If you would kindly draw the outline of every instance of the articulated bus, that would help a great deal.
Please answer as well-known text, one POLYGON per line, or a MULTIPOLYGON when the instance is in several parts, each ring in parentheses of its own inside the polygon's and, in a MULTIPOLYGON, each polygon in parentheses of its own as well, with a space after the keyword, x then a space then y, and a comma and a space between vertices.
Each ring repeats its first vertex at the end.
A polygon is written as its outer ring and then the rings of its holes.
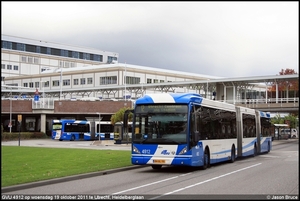
POLYGON ((65 120, 53 120, 52 123, 52 139, 57 139, 61 141, 64 140, 68 140, 72 141, 77 140, 92 140, 93 138, 91 135, 91 128, 90 121, 82 120, 63 119, 65 120))
MULTIPOLYGON (((148 94, 136 100, 134 109, 129 112, 133 112, 132 129, 132 147, 131 162, 135 165, 145 165, 152 166, 153 169, 159 169, 163 166, 193 166, 205 169, 213 164, 225 161, 234 162, 238 157, 253 156, 262 153, 268 153, 272 148, 272 144, 270 114, 252 109, 238 106, 218 101, 206 99, 195 93, 162 93, 158 94, 148 94)), ((124 122, 128 121, 128 112, 125 112, 124 118, 124 122)))

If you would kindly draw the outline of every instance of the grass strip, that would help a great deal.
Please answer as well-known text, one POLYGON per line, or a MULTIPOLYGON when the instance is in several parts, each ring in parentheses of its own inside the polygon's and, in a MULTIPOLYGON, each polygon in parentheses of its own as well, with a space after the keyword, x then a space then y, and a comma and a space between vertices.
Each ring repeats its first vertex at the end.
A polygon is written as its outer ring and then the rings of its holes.
POLYGON ((63 148, 48 148, 32 147, 10 146, 2 146, 1 159, 2 159, 1 170, 2 171, 1 178, 1 187, 3 187, 20 184, 68 176, 80 174, 100 171, 122 167, 131 166, 131 152, 122 150, 98 150, 63 148))

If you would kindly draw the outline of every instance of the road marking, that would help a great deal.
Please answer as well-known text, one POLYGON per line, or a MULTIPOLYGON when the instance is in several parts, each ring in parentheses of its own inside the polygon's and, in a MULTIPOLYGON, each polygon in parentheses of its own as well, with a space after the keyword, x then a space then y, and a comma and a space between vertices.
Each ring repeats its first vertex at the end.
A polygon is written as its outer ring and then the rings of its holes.
MULTIPOLYGON (((150 200, 155 199, 161 198, 161 197, 175 193, 189 188, 195 187, 195 186, 203 184, 220 178, 243 171, 247 169, 255 167, 259 165, 261 165, 261 163, 260 163, 240 169, 224 174, 217 177, 212 178, 195 184, 182 188, 172 191, 156 197, 151 198, 150 200)), ((154 182, 140 186, 128 189, 114 193, 111 194, 114 195, 121 194, 123 193, 141 188, 148 186, 154 185, 160 183, 171 180, 176 179, 182 176, 185 176, 190 174, 192 173, 187 173, 189 174, 184 174, 177 176, 154 182)))

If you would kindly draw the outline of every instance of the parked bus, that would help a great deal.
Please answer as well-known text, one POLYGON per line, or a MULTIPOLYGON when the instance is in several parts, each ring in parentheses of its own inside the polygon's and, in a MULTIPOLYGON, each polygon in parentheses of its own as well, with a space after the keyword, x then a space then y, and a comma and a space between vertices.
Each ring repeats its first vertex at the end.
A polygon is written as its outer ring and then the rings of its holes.
POLYGON ((99 131, 100 133, 101 131, 100 136, 100 140, 114 140, 114 127, 111 123, 110 121, 101 121, 100 127, 100 131, 99 130, 99 121, 96 121, 95 124, 95 128, 96 132, 95 135, 95 139, 99 139, 99 131))
MULTIPOLYGON (((131 162, 135 165, 148 165, 157 170, 163 166, 197 166, 205 169, 213 164, 225 161, 233 162, 239 157, 251 156, 270 151, 272 147, 270 115, 271 114, 226 103, 202 98, 201 95, 193 93, 162 93, 158 94, 148 94, 136 100, 134 108, 131 112, 133 113, 132 128, 132 147, 131 162)), ((124 122, 128 121, 128 112, 125 112, 124 118, 124 122)))
POLYGON ((78 120, 66 119, 64 120, 53 120, 52 123, 52 139, 57 139, 61 141, 64 140, 68 140, 72 141, 77 140, 93 140, 94 138, 91 133, 91 126, 90 121, 82 120, 78 120))

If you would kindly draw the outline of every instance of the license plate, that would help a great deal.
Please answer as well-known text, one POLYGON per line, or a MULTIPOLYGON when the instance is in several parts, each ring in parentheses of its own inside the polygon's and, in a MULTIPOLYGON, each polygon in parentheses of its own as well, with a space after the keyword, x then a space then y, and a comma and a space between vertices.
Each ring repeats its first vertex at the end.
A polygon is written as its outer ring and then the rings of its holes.
POLYGON ((165 163, 165 160, 153 160, 153 163, 165 163))

